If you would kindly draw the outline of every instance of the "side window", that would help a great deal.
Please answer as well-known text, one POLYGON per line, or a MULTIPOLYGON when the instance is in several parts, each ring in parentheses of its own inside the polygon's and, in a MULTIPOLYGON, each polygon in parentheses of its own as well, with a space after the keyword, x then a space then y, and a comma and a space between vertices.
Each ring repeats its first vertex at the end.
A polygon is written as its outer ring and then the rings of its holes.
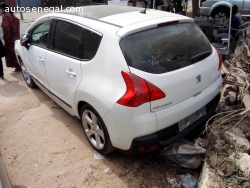
POLYGON ((83 47, 82 58, 88 60, 92 59, 95 55, 97 51, 101 41, 102 38, 103 37, 93 32, 86 29, 84 30, 83 41, 83 47))
POLYGON ((48 22, 45 22, 39 25, 32 29, 31 40, 31 44, 33 44, 43 47, 47 47, 48 42, 48 38, 50 27, 50 25, 51 21, 46 21, 48 22))
POLYGON ((56 24, 56 26, 53 43, 52 48, 54 50, 63 54, 75 57, 79 57, 78 52, 80 41, 81 36, 82 28, 78 26, 64 21, 58 20, 56 24))

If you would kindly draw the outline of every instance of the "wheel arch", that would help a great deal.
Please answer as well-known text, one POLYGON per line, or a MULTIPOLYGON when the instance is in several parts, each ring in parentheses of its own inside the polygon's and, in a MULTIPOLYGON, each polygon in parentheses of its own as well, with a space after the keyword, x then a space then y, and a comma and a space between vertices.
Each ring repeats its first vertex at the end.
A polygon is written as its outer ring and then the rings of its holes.
POLYGON ((212 8, 211 7, 211 12, 210 14, 211 16, 215 13, 214 12, 220 9, 226 9, 230 11, 230 4, 226 2, 226 3, 223 4, 219 3, 214 4, 212 8))
POLYGON ((77 105, 77 109, 78 115, 81 119, 81 110, 84 105, 87 104, 91 106, 90 104, 85 101, 79 101, 77 105))
POLYGON ((20 56, 21 55, 17 55, 17 59, 20 66, 20 61, 22 60, 20 56))
POLYGON ((111 140, 112 145, 117 145, 118 140, 117 135, 117 131, 116 124, 110 123, 110 122, 108 123, 106 119, 106 116, 110 110, 111 106, 110 108, 107 104, 105 104, 100 100, 99 99, 92 96, 89 96, 88 98, 88 94, 81 92, 77 92, 76 96, 79 96, 75 98, 75 99, 81 96, 82 97, 78 99, 80 100, 76 100, 74 108, 75 108, 75 113, 78 118, 81 119, 81 111, 82 107, 86 104, 90 105, 93 109, 95 109, 98 114, 99 114, 103 121, 106 126, 109 136, 111 140), (83 101, 83 96, 85 96, 84 100, 83 101), (92 102, 89 102, 90 101, 92 102), (94 101, 96 102, 93 102, 94 101))
POLYGON ((23 51, 23 48, 20 44, 20 40, 16 40, 15 43, 14 49, 17 61, 18 61, 18 62, 20 66, 20 62, 23 51))
POLYGON ((80 108, 83 114, 84 112, 84 121, 82 121, 82 124, 84 128, 85 135, 89 142, 92 147, 97 151, 102 154, 106 154, 111 152, 116 148, 114 148, 111 140, 111 136, 106 124, 105 123, 103 119, 93 106, 92 106, 86 102, 82 101, 80 101, 78 105, 79 105, 79 110, 80 108), (99 144, 97 143, 96 136, 94 136, 94 138, 92 136, 88 136, 89 132, 90 132, 91 135, 104 135, 102 136, 99 136, 99 144), (93 116, 95 116, 97 120, 98 121, 94 124, 90 121, 93 120, 93 116), (102 133, 103 134, 99 134, 98 131, 95 130, 100 129, 102 133), (86 123, 86 116, 88 116, 87 121, 89 123, 86 123), (98 145, 101 146, 100 145, 102 142, 102 146, 101 147, 96 146, 98 145), (85 111, 83 110, 87 110, 87 114, 85 111), (90 110, 93 113, 89 113, 90 110), (86 129, 88 133, 87 135, 86 133, 86 129), (92 124, 92 126, 89 125, 92 124), (101 137, 103 138, 101 139, 100 137, 101 137), (94 143, 93 140, 93 138, 94 139, 94 143), (80 106, 83 105, 82 107, 80 106))
POLYGON ((81 111, 82 107, 86 104, 90 105, 93 109, 94 108, 101 117, 101 118, 105 118, 104 117, 108 111, 109 109, 108 107, 104 105, 104 103, 100 102, 102 101, 95 99, 97 98, 91 97, 90 99, 86 100, 76 100, 78 101, 75 106, 76 114, 80 120, 81 118, 81 111), (96 102, 91 102, 91 103, 87 101, 94 101, 96 102))

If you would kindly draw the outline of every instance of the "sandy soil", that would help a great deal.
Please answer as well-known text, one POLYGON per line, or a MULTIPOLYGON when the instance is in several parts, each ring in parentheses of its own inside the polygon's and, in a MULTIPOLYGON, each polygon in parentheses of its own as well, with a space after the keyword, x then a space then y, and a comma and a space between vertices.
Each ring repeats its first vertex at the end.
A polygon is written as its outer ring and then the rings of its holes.
POLYGON ((5 80, 0 80, 0 149, 7 172, 14 188, 37 187, 48 187, 52 188, 57 187, 73 188, 88 187, 173 187, 168 183, 167 178, 176 178, 179 182, 179 175, 176 174, 175 168, 167 166, 160 160, 155 157, 148 158, 144 160, 144 164, 137 169, 134 164, 138 159, 127 156, 117 151, 105 156, 104 160, 94 160, 94 151, 88 143, 82 130, 81 122, 62 109, 39 89, 29 89, 23 79, 21 73, 12 73, 10 68, 4 67, 5 71, 5 80))

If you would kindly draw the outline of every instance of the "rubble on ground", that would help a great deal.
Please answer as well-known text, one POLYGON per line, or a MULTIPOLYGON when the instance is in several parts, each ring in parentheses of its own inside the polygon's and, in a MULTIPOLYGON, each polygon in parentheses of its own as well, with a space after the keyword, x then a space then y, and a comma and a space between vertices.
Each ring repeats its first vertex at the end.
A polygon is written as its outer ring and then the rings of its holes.
POLYGON ((166 164, 170 166, 177 166, 186 168, 191 169, 196 169, 200 167, 202 163, 202 161, 207 150, 200 146, 197 142, 193 143, 185 139, 182 139, 173 145, 161 151, 161 155, 165 161, 165 165, 166 164))
POLYGON ((223 86, 221 90, 222 97, 217 110, 217 114, 208 120, 205 128, 207 133, 206 140, 206 145, 207 153, 206 158, 200 178, 199 187, 250 187, 250 158, 249 154, 250 148, 250 94, 250 52, 249 48, 250 44, 250 39, 247 37, 241 46, 241 53, 236 54, 229 60, 224 61, 222 68, 223 86))
POLYGON ((223 25, 228 26, 229 22, 229 19, 227 18, 223 18, 217 19, 212 17, 202 16, 195 16, 194 19, 195 22, 198 23, 209 25, 223 25))
POLYGON ((237 167, 241 172, 242 173, 242 177, 249 178, 248 181, 250 181, 250 157, 248 153, 234 153, 230 156, 230 160, 231 159, 236 162, 237 167))
POLYGON ((245 134, 244 134, 242 130, 236 127, 237 128, 233 128, 227 131, 225 131, 224 136, 224 140, 231 145, 235 145, 236 148, 240 148, 238 149, 245 151, 243 152, 248 152, 250 148, 250 143, 247 139, 245 134))

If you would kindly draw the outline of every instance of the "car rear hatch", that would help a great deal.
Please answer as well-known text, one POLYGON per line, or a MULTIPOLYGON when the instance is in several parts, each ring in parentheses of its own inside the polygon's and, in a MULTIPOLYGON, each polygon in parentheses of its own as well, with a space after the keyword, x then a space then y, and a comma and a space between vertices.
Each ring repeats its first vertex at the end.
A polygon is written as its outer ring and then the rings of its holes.
POLYGON ((152 83, 165 93, 166 96, 162 99, 151 101, 151 111, 157 111, 174 105, 191 97, 195 97, 202 93, 202 91, 214 83, 219 78, 220 74, 218 70, 219 64, 219 58, 216 50, 212 47, 207 39, 198 27, 193 23, 178 23, 178 21, 164 24, 160 24, 155 28, 135 33, 124 37, 120 42, 120 46, 132 74, 134 74, 152 83))

